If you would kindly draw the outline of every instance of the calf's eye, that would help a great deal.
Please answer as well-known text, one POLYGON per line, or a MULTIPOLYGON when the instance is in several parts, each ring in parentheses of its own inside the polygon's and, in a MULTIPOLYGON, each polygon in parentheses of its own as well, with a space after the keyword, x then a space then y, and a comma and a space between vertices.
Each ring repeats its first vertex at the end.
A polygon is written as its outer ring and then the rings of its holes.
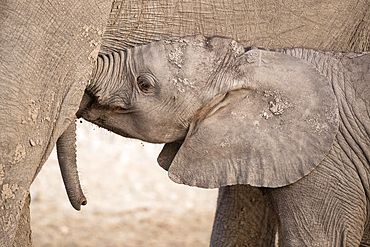
POLYGON ((147 75, 142 75, 137 78, 137 84, 140 91, 144 93, 149 93, 153 91, 155 82, 154 83, 154 79, 151 76, 147 75))

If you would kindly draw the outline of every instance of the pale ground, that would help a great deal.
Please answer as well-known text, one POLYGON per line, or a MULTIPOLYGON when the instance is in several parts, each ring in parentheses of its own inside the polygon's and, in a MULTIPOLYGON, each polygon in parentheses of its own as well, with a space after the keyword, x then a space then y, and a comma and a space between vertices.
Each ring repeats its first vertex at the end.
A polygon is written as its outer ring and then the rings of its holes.
POLYGON ((167 177, 167 173, 156 162, 156 158, 162 146, 122 138, 85 122, 78 125, 78 163, 81 181, 88 203, 80 212, 75 211, 69 203, 60 174, 54 151, 31 187, 31 212, 34 247, 45 246, 128 246, 132 247, 145 246, 160 247, 172 246, 176 247, 189 246, 208 246, 211 232, 217 197, 217 190, 204 190, 176 184, 167 177))

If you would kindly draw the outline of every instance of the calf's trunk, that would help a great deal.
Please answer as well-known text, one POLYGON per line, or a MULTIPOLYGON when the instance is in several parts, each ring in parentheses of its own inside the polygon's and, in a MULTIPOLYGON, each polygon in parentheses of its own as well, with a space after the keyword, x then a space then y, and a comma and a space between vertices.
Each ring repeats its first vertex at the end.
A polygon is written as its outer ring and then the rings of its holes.
MULTIPOLYGON (((134 73, 130 65, 130 60, 131 54, 130 50, 120 50, 122 51, 105 54, 99 54, 92 76, 92 78, 86 89, 86 92, 93 97, 100 105, 109 106, 118 106, 124 108, 129 105, 130 96, 132 92, 132 81, 136 80, 132 77, 134 73), (120 95, 116 95, 118 91, 120 95)), ((80 110, 87 105, 82 102, 80 106, 80 110)))
POLYGON ((71 204, 76 210, 80 210, 82 205, 86 205, 87 201, 82 191, 80 183, 77 169, 76 152, 76 124, 74 120, 68 127, 64 133, 60 136, 56 144, 57 148, 57 152, 58 160, 63 180, 67 193, 69 199, 71 204))

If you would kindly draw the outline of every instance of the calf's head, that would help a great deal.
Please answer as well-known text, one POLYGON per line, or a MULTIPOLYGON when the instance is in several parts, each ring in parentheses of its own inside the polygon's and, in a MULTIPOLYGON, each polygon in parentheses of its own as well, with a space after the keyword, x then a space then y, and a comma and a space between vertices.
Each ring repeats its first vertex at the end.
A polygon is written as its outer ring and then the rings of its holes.
POLYGON ((279 53, 256 49, 245 50, 241 45, 231 39, 216 37, 191 36, 154 42, 150 44, 108 54, 100 54, 91 84, 87 88, 78 116, 125 137, 135 138, 154 143, 166 143, 158 159, 158 163, 169 172, 170 178, 176 182, 199 187, 212 188, 236 184, 249 184, 254 186, 273 187, 285 186, 296 181, 314 169, 330 150, 338 125, 337 102, 326 78, 317 72, 314 66, 302 60, 279 53))
POLYGON ((196 112, 218 93, 227 91, 229 87, 225 81, 226 71, 219 71, 225 69, 237 55, 244 52, 244 48, 231 39, 216 38, 208 39, 202 36, 186 37, 154 42, 149 44, 107 54, 100 54, 91 84, 86 91, 84 109, 80 110, 78 114, 89 121, 123 136, 135 138, 154 143, 166 143, 184 139, 191 122, 196 112))

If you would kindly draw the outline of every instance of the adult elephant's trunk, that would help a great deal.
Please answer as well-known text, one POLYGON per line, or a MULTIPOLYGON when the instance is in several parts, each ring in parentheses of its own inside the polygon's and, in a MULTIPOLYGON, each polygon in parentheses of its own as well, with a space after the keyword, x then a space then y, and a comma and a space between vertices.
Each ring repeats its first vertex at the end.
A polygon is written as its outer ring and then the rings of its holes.
POLYGON ((60 136, 57 142, 57 152, 58 160, 64 184, 71 204, 76 210, 80 210, 82 205, 86 205, 87 201, 82 191, 80 183, 77 169, 76 152, 76 124, 74 120, 68 127, 64 133, 60 136))

